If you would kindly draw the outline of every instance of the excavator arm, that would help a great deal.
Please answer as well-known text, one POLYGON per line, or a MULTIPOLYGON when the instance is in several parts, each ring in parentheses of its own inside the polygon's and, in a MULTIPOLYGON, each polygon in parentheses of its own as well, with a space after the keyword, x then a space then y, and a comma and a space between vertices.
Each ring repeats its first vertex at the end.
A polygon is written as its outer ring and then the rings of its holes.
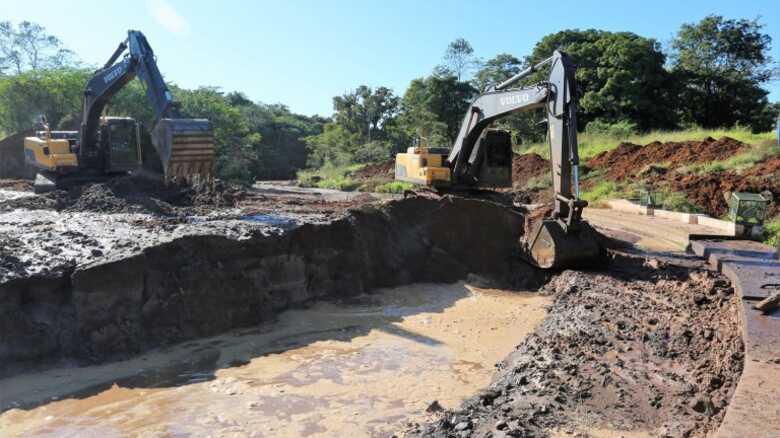
POLYGON ((166 179, 173 177, 197 175, 210 176, 213 168, 214 154, 213 135, 208 120, 172 118, 173 97, 157 66, 153 50, 142 33, 130 29, 127 40, 123 41, 102 68, 97 71, 87 84, 84 94, 81 133, 80 161, 89 168, 100 168, 102 161, 101 150, 98 143, 98 131, 101 114, 111 98, 133 79, 137 77, 144 83, 147 96, 152 105, 154 116, 152 134, 152 142, 162 162, 166 179), (120 60, 119 59, 126 50, 127 54, 120 60))
POLYGON ((530 67, 501 83, 490 87, 473 101, 463 121, 447 161, 451 168, 453 180, 472 185, 477 180, 484 147, 479 140, 484 130, 496 120, 517 112, 527 111, 544 107, 546 110, 550 144, 554 194, 554 217, 561 218, 567 226, 579 220, 582 209, 586 204, 578 199, 578 151, 577 139, 575 67, 567 55, 557 50, 552 56, 530 67), (549 81, 529 87, 509 88, 514 84, 542 68, 551 64, 549 81))
POLYGON ((517 112, 544 108, 547 118, 554 195, 552 215, 535 224, 523 243, 523 252, 528 260, 541 268, 558 268, 590 263, 597 259, 602 250, 595 232, 581 217, 587 202, 579 199, 579 163, 577 137, 577 105, 575 67, 567 55, 560 51, 555 51, 553 55, 495 86, 490 87, 473 101, 463 120, 458 136, 446 161, 452 171, 452 181, 468 185, 479 183, 480 167, 485 154, 482 133, 495 120, 517 112), (548 81, 530 87, 510 88, 513 84, 550 64, 550 75, 548 81))

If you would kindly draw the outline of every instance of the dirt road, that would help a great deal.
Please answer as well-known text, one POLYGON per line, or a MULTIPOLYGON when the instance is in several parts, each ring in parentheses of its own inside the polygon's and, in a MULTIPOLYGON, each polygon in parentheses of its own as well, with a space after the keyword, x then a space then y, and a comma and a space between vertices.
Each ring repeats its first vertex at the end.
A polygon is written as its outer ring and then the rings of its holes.
POLYGON ((0 380, 0 406, 50 401, 32 409, 10 409, 0 416, 0 430, 12 436, 153 436, 164 435, 297 437, 302 436, 384 436, 407 427, 406 423, 428 419, 425 409, 435 400, 445 408, 454 408, 473 393, 488 384, 494 372, 493 366, 541 322, 551 298, 536 294, 477 289, 460 283, 451 285, 421 284, 393 289, 341 303, 320 303, 308 309, 284 312, 276 323, 186 344, 119 363, 99 367, 56 369, 45 373, 0 380))

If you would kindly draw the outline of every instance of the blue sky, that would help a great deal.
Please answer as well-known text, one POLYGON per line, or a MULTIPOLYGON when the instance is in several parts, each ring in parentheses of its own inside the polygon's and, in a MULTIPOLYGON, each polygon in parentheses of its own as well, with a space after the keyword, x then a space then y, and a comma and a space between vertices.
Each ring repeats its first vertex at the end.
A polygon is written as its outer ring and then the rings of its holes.
MULTIPOLYGON (((60 38, 86 62, 95 65, 105 62, 129 28, 143 30, 154 49, 165 78, 185 87, 211 85, 244 92, 254 101, 287 104, 295 113, 331 115, 332 97, 361 85, 388 86, 401 95, 411 79, 429 74, 449 42, 461 36, 470 41, 479 57, 486 59, 504 51, 519 57, 526 55, 543 35, 567 28, 596 28, 614 31, 630 31, 656 39, 666 46, 682 23, 697 21, 708 14, 720 14, 730 18, 760 18, 773 41, 772 57, 780 62, 780 7, 778 0, 640 1, 560 1, 553 2, 525 1, 360 1, 143 0, 123 1, 2 0, 1 20, 38 22, 60 38)), ((780 82, 769 84, 771 101, 780 101, 780 82)))

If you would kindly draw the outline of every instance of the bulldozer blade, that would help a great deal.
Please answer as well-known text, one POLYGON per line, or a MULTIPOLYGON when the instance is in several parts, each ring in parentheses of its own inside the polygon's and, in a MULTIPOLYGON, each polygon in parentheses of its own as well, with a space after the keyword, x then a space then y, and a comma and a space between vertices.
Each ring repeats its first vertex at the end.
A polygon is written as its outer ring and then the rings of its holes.
POLYGON ((159 121, 151 133, 152 143, 161 160, 165 179, 169 180, 176 177, 186 177, 198 176, 202 178, 210 178, 213 174, 215 156, 214 137, 210 122, 205 119, 174 119, 166 118, 159 121))
POLYGON ((530 238, 526 243, 524 253, 531 263, 540 268, 547 269, 561 269, 596 265, 602 259, 603 251, 598 234, 587 222, 582 221, 567 230, 557 219, 545 219, 539 223, 538 227, 531 233, 530 238))

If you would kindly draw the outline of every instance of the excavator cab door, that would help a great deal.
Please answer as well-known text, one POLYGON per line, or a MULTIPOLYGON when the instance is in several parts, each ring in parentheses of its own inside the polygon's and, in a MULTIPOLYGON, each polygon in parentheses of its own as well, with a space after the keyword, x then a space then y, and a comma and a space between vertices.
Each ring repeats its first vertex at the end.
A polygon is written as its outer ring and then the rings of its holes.
POLYGON ((481 143, 477 149, 484 155, 480 159, 479 171, 477 175, 478 186, 493 187, 511 187, 512 183, 512 150, 511 133, 505 130, 491 129, 485 131, 479 141, 481 143))
POLYGON ((101 130, 101 138, 106 156, 106 171, 110 173, 118 173, 131 171, 137 169, 140 165, 140 147, 137 122, 131 118, 107 118, 101 130))

